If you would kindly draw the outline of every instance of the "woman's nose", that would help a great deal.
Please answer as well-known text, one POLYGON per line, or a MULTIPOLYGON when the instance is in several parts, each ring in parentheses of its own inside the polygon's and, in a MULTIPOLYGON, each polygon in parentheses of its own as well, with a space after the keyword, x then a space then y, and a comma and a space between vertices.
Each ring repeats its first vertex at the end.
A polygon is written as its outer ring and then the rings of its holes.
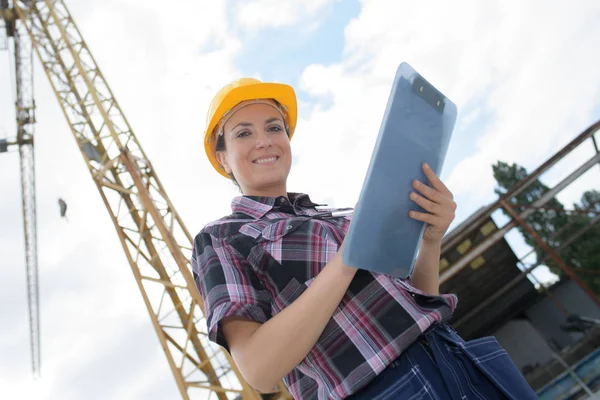
POLYGON ((272 145, 272 137, 266 132, 261 130, 256 136, 257 136, 257 142, 256 144, 258 148, 267 147, 271 145, 272 145))

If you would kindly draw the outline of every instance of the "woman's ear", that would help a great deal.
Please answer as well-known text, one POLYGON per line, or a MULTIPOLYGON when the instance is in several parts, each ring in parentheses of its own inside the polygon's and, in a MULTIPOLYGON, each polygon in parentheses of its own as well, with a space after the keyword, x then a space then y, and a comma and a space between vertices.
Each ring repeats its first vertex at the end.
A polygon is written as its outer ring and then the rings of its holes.
POLYGON ((227 174, 231 174, 233 172, 232 171, 227 161, 227 157, 224 151, 217 151, 216 154, 217 159, 227 174))

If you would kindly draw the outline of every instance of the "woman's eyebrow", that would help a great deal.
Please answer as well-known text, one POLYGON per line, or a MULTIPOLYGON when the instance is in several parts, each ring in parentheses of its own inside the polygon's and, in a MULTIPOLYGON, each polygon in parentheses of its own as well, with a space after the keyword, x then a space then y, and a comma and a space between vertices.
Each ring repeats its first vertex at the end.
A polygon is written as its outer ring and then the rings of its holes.
POLYGON ((265 121, 265 124, 268 124, 273 122, 278 121, 282 122, 282 119, 278 117, 272 117, 265 121))
MULTIPOLYGON (((252 127, 254 123, 250 122, 241 122, 237 124, 230 130, 232 131, 239 127, 252 127)), ((273 117, 268 119, 265 121, 265 124, 269 124, 276 121, 283 122, 281 118, 277 117, 273 117)))
POLYGON ((240 122, 231 129, 232 131, 241 126, 242 127, 250 127, 254 125, 250 122, 240 122))

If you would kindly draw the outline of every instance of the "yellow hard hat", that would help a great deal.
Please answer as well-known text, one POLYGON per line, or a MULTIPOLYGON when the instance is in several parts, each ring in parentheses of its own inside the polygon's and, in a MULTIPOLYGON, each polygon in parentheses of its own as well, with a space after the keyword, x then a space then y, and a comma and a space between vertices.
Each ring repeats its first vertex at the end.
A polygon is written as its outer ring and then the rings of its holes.
POLYGON ((209 160, 213 166, 219 173, 225 177, 230 178, 221 166, 217 159, 215 150, 217 139, 214 132, 215 128, 224 116, 234 107, 241 102, 249 100, 270 99, 274 99, 282 106, 288 129, 289 138, 292 138, 295 128, 297 120, 297 102, 294 90, 291 86, 277 83, 265 83, 253 78, 241 78, 226 85, 216 94, 209 108, 207 116, 207 126, 204 137, 204 143, 205 151, 209 160))

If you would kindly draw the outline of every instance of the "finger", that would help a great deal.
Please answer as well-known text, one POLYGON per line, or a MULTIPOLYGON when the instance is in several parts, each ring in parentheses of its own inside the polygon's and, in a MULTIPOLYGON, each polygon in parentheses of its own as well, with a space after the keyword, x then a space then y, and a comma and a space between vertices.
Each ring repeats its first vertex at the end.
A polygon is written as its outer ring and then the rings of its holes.
POLYGON ((439 214, 441 210, 439 205, 421 196, 414 192, 410 192, 410 198, 417 204, 427 211, 434 214, 439 214))
POLYGON ((450 198, 444 196, 438 191, 436 189, 432 188, 424 183, 414 179, 413 183, 413 187, 417 190, 426 198, 431 201, 435 203, 441 204, 450 198))
POLYGON ((443 214, 444 211, 448 211, 450 213, 454 213, 457 207, 456 203, 452 199, 452 198, 442 194, 437 190, 432 188, 417 180, 413 181, 413 187, 421 192, 426 198, 440 206, 440 209, 435 212, 438 214, 443 214))
POLYGON ((425 222, 435 227, 437 228, 435 229, 440 229, 440 225, 441 219, 433 214, 420 212, 416 211, 410 211, 409 216, 414 219, 425 222))
POLYGON ((451 199, 454 197, 447 187, 435 173, 427 163, 423 163, 423 170, 426 176, 433 187, 440 192, 451 199))

